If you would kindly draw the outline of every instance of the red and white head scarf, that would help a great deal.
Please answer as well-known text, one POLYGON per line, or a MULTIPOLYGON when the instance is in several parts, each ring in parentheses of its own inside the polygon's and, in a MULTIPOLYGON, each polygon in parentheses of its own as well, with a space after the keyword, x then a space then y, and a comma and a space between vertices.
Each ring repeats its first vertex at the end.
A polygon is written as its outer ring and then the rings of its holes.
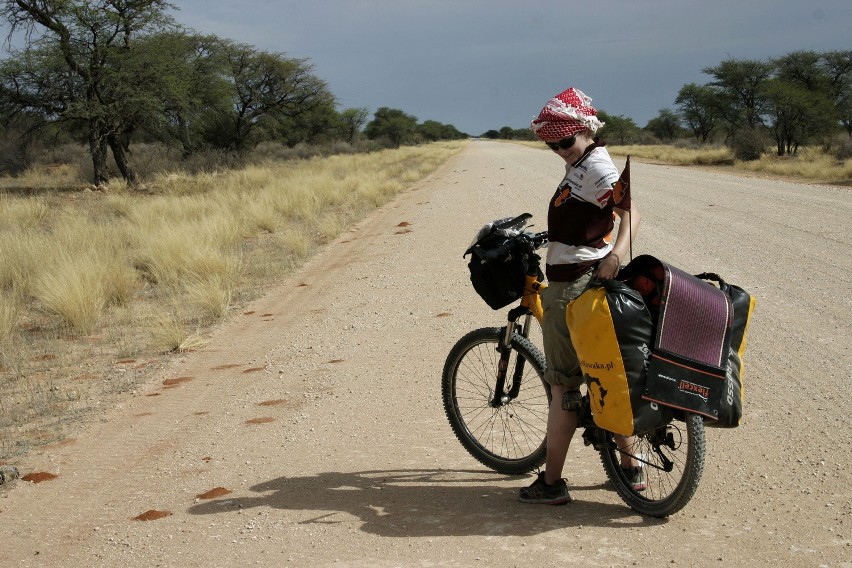
POLYGON ((597 110, 591 106, 592 99, 579 90, 572 87, 553 97, 545 106, 531 124, 531 128, 540 139, 546 141, 555 141, 574 135, 587 129, 595 132, 604 125, 597 117, 597 110))

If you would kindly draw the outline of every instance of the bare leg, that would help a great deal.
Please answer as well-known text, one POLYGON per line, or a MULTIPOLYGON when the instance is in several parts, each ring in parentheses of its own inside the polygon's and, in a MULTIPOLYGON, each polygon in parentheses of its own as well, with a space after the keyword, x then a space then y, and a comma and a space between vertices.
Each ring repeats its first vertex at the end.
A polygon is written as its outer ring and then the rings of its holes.
POLYGON ((627 437, 620 435, 616 435, 614 438, 617 447, 621 450, 620 455, 621 466, 624 468, 639 467, 641 462, 630 456, 634 453, 634 445, 636 441, 635 437, 627 437))
POLYGON ((562 478, 562 472, 567 456, 567 452, 576 429, 578 421, 578 416, 576 412, 562 410, 562 397, 568 389, 562 385, 551 386, 552 399, 549 407, 547 429, 547 449, 545 467, 545 483, 552 484, 562 478))

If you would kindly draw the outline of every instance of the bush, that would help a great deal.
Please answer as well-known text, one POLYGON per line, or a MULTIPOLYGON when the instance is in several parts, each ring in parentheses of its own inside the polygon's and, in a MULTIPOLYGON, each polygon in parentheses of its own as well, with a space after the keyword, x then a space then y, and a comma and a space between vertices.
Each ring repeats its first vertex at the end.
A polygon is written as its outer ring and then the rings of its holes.
POLYGON ((183 160, 176 169, 185 173, 193 175, 206 173, 223 172, 231 170, 238 170, 246 165, 245 156, 240 153, 217 149, 209 149, 200 151, 192 154, 183 160))
POLYGON ((752 161, 759 160, 765 151, 769 141, 764 133, 758 129, 742 129, 736 133, 731 142, 731 147, 737 160, 746 161, 752 161))
POLYGON ((845 137, 835 145, 832 147, 834 157, 840 161, 852 159, 852 138, 843 136, 845 137))
POLYGON ((16 176, 34 165, 44 145, 38 129, 38 119, 24 116, 11 119, 8 124, 0 125, 0 174, 16 176))

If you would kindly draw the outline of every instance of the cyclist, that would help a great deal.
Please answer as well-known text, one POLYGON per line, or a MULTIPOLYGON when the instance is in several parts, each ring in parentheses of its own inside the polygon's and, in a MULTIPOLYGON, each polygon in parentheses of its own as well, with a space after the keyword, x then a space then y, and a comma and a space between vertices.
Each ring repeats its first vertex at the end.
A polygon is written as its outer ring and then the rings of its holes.
MULTIPOLYGON (((543 319, 543 344, 547 367, 544 380, 551 386, 552 399, 548 414, 546 468, 530 486, 521 489, 519 497, 523 503, 566 504, 572 500, 562 473, 569 446, 577 426, 581 386, 584 381, 566 323, 566 306, 586 289, 593 276, 603 279, 614 278, 629 249, 629 239, 636 234, 641 219, 628 194, 616 204, 613 187, 620 175, 603 143, 594 134, 603 126, 589 97, 575 88, 569 88, 551 99, 531 123, 531 128, 566 164, 566 173, 550 202, 548 213, 549 243, 546 260, 547 289, 542 293, 543 319), (615 243, 611 239, 615 214, 620 220, 615 243)), ((621 466, 627 470, 635 490, 644 490, 644 475, 638 463, 624 457, 621 466)), ((629 441, 620 436, 616 441, 623 448, 629 441)))

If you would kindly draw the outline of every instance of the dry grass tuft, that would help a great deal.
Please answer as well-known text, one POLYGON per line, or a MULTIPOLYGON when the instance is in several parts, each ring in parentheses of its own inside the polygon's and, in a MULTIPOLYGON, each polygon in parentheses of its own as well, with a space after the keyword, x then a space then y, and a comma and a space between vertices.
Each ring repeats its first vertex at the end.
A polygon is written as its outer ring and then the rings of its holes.
POLYGON ((39 197, 25 200, 13 200, 0 198, 0 218, 3 219, 9 230, 25 230, 38 228, 47 217, 49 212, 49 206, 46 199, 39 197))
POLYGON ((90 256, 82 259, 65 256, 43 273, 37 283, 34 294, 44 310, 59 317, 62 324, 70 328, 73 333, 84 335, 91 335, 108 304, 107 285, 101 272, 109 269, 90 256))
POLYGON ((154 344, 160 351, 167 352, 182 353, 201 348, 205 345, 205 341, 199 331, 189 331, 186 325, 181 322, 181 318, 172 313, 158 315, 150 329, 154 344))

